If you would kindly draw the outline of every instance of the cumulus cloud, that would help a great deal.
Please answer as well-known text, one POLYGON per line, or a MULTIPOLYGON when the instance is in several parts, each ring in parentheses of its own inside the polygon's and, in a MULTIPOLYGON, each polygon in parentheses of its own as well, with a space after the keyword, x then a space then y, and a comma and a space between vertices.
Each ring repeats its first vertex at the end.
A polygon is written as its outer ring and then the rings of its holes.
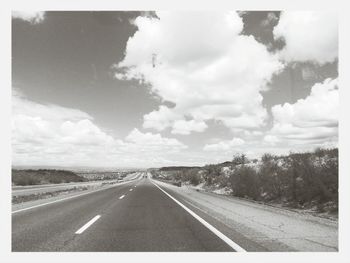
POLYGON ((272 107, 273 125, 269 135, 265 139, 266 142, 275 143, 279 142, 291 146, 298 144, 312 146, 317 145, 321 146, 327 144, 336 144, 338 137, 338 120, 339 100, 338 79, 327 79, 322 83, 317 83, 312 87, 310 95, 304 99, 300 99, 295 104, 286 103, 282 105, 276 105, 272 107))
POLYGON ((45 12, 43 11, 13 11, 12 14, 12 18, 20 19, 34 24, 39 23, 43 21, 45 17, 45 12))
POLYGON ((189 134, 193 131, 197 132, 201 132, 205 130, 208 127, 206 123, 202 121, 198 121, 192 120, 188 121, 184 120, 178 120, 174 122, 173 127, 172 133, 175 134, 181 134, 185 135, 189 134))
POLYGON ((104 149, 118 142, 103 131, 93 123, 93 118, 86 113, 76 109, 67 108, 56 105, 47 105, 38 103, 28 100, 15 91, 12 98, 12 138, 13 160, 14 164, 25 164, 60 163, 64 162, 69 163, 77 161, 81 163, 91 161, 93 153, 96 153, 96 158, 105 151, 104 149))
POLYGON ((267 15, 266 19, 262 20, 261 25, 261 26, 266 27, 272 25, 274 25, 278 20, 278 19, 277 15, 273 12, 269 12, 267 15))
POLYGON ((112 137, 108 135, 95 125, 94 123, 87 119, 83 119, 75 122, 70 121, 66 121, 62 123, 60 127, 60 131, 62 135, 62 142, 71 144, 84 145, 110 145, 115 142, 112 137))
POLYGON ((327 79, 320 83, 316 83, 311 89, 310 95, 304 99, 300 99, 294 103, 286 103, 273 106, 271 110, 273 122, 271 129, 264 132, 242 133, 242 138, 237 137, 231 140, 225 140, 210 144, 206 144, 202 150, 209 152, 220 153, 220 156, 225 156, 220 161, 230 158, 234 152, 242 152, 253 158, 261 156, 263 153, 286 154, 291 151, 307 151, 312 150, 318 147, 337 147, 338 143, 338 123, 339 99, 338 78, 334 79, 327 79))
POLYGON ((281 58, 288 62, 294 61, 305 62, 309 61, 320 64, 324 64, 328 62, 333 62, 338 56, 338 24, 337 13, 324 11, 289 11, 287 12, 282 12, 278 23, 273 32, 276 39, 284 39, 285 45, 280 54, 281 58))
POLYGON ((39 116, 44 119, 51 120, 55 122, 62 122, 67 120, 71 120, 75 121, 83 119, 87 119, 91 120, 92 118, 90 115, 84 112, 77 109, 62 107, 58 105, 37 103, 27 99, 25 97, 19 90, 13 89, 12 94, 12 112, 13 116, 17 116, 23 114, 28 116, 35 117, 39 116))
POLYGON ((138 130, 135 127, 128 135, 125 139, 128 144, 127 145, 128 147, 132 146, 132 144, 140 149, 140 150, 148 152, 160 151, 167 150, 178 151, 182 149, 186 149, 188 147, 176 139, 172 138, 164 138, 159 134, 154 134, 149 132, 143 133, 138 130))
POLYGON ((194 131, 201 132, 207 129, 207 120, 216 120, 233 130, 256 129, 264 125, 267 115, 266 109, 262 105, 262 97, 260 92, 271 79, 272 75, 283 67, 277 57, 269 53, 264 45, 257 42, 253 37, 240 34, 243 28, 242 18, 235 12, 157 12, 157 17, 137 17, 134 22, 137 29, 136 33, 128 39, 124 59, 117 66, 116 78, 129 80, 136 79, 151 86, 151 91, 156 94, 165 101, 172 101, 176 106, 172 108, 162 105, 158 109, 145 115, 143 127, 156 129, 160 131, 170 127, 172 134, 189 134, 194 131))
POLYGON ((12 141, 13 163, 17 165, 41 165, 45 164, 50 165, 114 165, 131 165, 136 166, 142 163, 146 165, 155 164, 167 163, 166 155, 176 153, 188 147, 174 138, 164 138, 160 134, 144 133, 136 129, 132 130, 124 140, 115 138, 96 125, 90 115, 80 110, 62 107, 57 105, 36 103, 27 99, 14 89, 12 101, 12 141), (138 158, 139 162, 135 163, 138 158))
POLYGON ((232 140, 228 141, 221 141, 217 143, 211 144, 206 144, 203 149, 205 151, 234 151, 240 148, 237 147, 244 145, 245 143, 245 141, 243 139, 239 138, 233 138, 232 140))
POLYGON ((263 141, 267 143, 267 144, 274 145, 278 142, 279 142, 279 140, 276 136, 272 135, 265 135, 263 139, 263 141))
POLYGON ((152 111, 151 113, 144 115, 144 120, 143 127, 146 128, 152 128, 156 130, 161 131, 168 127, 172 125, 172 124, 176 119, 181 118, 181 115, 175 112, 169 108, 163 105, 161 105, 157 111, 152 111))

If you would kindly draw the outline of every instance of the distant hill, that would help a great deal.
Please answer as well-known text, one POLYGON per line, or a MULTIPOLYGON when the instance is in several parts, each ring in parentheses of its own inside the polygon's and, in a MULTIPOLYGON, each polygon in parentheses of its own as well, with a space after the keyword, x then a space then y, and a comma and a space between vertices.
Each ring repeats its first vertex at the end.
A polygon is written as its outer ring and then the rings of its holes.
POLYGON ((170 166, 168 167, 163 167, 159 168, 159 171, 181 171, 191 169, 198 168, 202 168, 198 166, 170 166))
POLYGON ((44 169, 34 170, 32 169, 20 170, 12 169, 12 185, 30 185, 51 184, 55 184, 73 182, 83 182, 88 180, 86 178, 82 177, 71 171, 64 170, 44 169))
POLYGON ((13 165, 12 168, 14 170, 59 170, 70 171, 78 173, 99 172, 120 172, 137 171, 141 171, 145 170, 145 168, 125 167, 109 167, 79 166, 46 166, 40 165, 36 166, 32 165, 13 165))

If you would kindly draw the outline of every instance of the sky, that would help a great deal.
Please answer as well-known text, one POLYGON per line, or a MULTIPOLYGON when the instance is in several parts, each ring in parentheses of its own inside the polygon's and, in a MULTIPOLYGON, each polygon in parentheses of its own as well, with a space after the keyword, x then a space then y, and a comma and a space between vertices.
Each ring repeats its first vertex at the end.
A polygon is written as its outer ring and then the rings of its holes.
POLYGON ((12 165, 119 167, 157 167, 175 165, 202 165, 230 160, 234 154, 243 153, 252 158, 257 158, 264 153, 281 154, 312 150, 318 147, 337 147, 339 95, 338 84, 338 22, 336 14, 331 12, 225 11, 221 12, 187 11, 157 12, 146 11, 134 12, 49 11, 31 12, 13 11, 12 17, 12 165))

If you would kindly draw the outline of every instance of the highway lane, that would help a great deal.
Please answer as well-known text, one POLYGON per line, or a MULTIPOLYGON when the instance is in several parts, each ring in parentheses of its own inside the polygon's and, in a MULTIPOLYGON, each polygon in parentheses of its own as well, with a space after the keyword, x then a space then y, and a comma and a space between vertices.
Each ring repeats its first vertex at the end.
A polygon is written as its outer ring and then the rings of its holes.
POLYGON ((150 179, 142 178, 135 181, 79 197, 13 214, 12 219, 12 251, 235 251, 232 247, 220 237, 201 223, 188 212, 153 184, 150 179))
POLYGON ((104 180, 84 182, 80 182, 53 184, 36 185, 24 186, 13 186, 12 189, 12 196, 27 195, 56 191, 63 190, 73 189, 77 187, 94 187, 94 186, 98 187, 103 184, 110 183, 115 183, 122 182, 130 180, 134 180, 138 178, 140 175, 139 171, 138 173, 131 174, 122 179, 104 180))
POLYGON ((80 226, 84 224, 97 213, 100 213, 107 209, 116 201, 117 197, 128 191, 131 186, 137 184, 135 181, 103 190, 80 196, 59 202, 54 203, 15 213, 12 214, 12 251, 54 251, 62 249, 67 241, 74 237, 74 233, 80 226))

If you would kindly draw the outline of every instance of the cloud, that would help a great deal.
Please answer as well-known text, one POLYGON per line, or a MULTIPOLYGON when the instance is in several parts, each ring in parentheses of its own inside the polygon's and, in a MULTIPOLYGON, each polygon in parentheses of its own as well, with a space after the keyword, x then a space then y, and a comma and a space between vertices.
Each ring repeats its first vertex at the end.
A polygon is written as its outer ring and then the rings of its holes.
POLYGON ((43 104, 31 101, 25 98, 25 96, 19 91, 13 88, 12 93, 12 112, 14 116, 24 114, 28 116, 35 117, 39 116, 44 119, 51 120, 54 122, 62 122, 68 120, 72 120, 74 121, 84 119, 93 119, 90 115, 84 112, 77 109, 62 107, 58 105, 48 104, 43 104))
POLYGON ((43 11, 13 11, 12 14, 12 18, 20 19, 35 24, 39 23, 43 21, 45 17, 45 12, 43 11))
POLYGON ((57 105, 36 103, 27 99, 16 90, 14 90, 12 100, 12 149, 13 155, 12 160, 14 165, 56 165, 75 166, 79 165, 98 166, 141 166, 158 165, 171 162, 166 158, 171 154, 175 154, 188 147, 176 139, 163 137, 159 134, 149 133, 143 133, 137 129, 131 131, 124 140, 115 138, 96 125, 90 115, 80 110, 62 107, 57 105))
POLYGON ((164 138, 159 134, 154 134, 149 132, 145 133, 140 132, 139 130, 135 128, 128 135, 125 139, 128 144, 127 145, 128 147, 132 146, 136 146, 140 150, 147 152, 161 151, 166 150, 178 151, 182 149, 186 149, 188 147, 176 139, 170 138, 164 138))
POLYGON ((296 61, 299 62, 304 62, 309 61, 320 64, 324 64, 329 62, 333 62, 338 56, 338 22, 337 13, 333 12, 327 12, 317 11, 313 12, 309 11, 289 11, 287 12, 282 12, 278 23, 273 31, 275 39, 284 39, 285 43, 285 46, 280 53, 282 59, 288 62, 296 61))
POLYGON ((62 142, 71 144, 82 145, 109 145, 114 143, 114 138, 108 135, 95 125, 94 123, 87 119, 83 119, 75 122, 70 121, 66 121, 62 123, 60 127, 60 131, 62 135, 62 142))
POLYGON ((128 39, 124 59, 117 66, 116 78, 128 80, 136 79, 145 84, 150 84, 151 91, 165 101, 170 101, 176 105, 172 108, 162 105, 158 109, 144 115, 143 128, 151 128, 160 131, 170 128, 173 134, 189 134, 193 132, 203 132, 207 127, 206 121, 216 120, 233 130, 252 129, 258 129, 265 124, 267 113, 262 104, 262 98, 260 91, 266 88, 266 83, 270 81, 273 74, 281 70, 282 66, 277 57, 267 51, 266 47, 258 42, 251 36, 240 35, 243 28, 242 18, 235 12, 157 12, 157 17, 137 17, 134 22, 137 29, 136 33, 128 39))
POLYGON ((307 145, 311 146, 329 144, 331 143, 336 144, 338 139, 338 122, 339 100, 338 79, 327 79, 322 83, 317 83, 312 87, 310 95, 304 99, 300 99, 295 104, 286 103, 282 105, 276 105, 272 107, 273 125, 269 135, 265 137, 265 141, 275 143, 279 142, 292 147, 297 144, 300 145, 307 145))
POLYGON ((266 27, 270 25, 274 25, 278 20, 278 19, 277 15, 273 12, 269 12, 267 15, 266 19, 262 20, 261 25, 261 26, 266 27))
POLYGON ((228 141, 221 141, 217 143, 213 144, 206 144, 203 149, 205 151, 233 151, 237 150, 239 146, 241 146, 245 144, 245 142, 243 139, 239 138, 233 138, 232 140, 228 141))
POLYGON ((329 78, 320 83, 316 83, 311 89, 310 95, 304 99, 300 99, 294 103, 286 103, 273 106, 271 110, 273 123, 271 128, 264 132, 242 133, 242 138, 237 137, 229 141, 225 140, 210 144, 206 144, 202 150, 209 152, 220 153, 221 161, 226 160, 231 157, 233 153, 238 152, 247 154, 251 158, 260 157, 263 153, 286 154, 291 151, 307 151, 312 150, 318 147, 338 147, 338 141, 339 98, 338 79, 329 78))
POLYGON ((179 118, 182 118, 180 114, 176 113, 169 108, 163 105, 161 105, 158 110, 159 111, 152 111, 152 112, 145 115, 144 116, 144 120, 143 127, 146 128, 152 128, 156 130, 161 131, 168 127, 172 125, 173 121, 179 118))
POLYGON ((201 132, 205 130, 208 127, 206 123, 202 121, 198 121, 200 122, 193 120, 188 121, 182 120, 178 120, 174 122, 173 127, 172 133, 175 134, 180 134, 187 135, 191 133, 193 131, 197 132, 201 132))
POLYGON ((274 145, 278 142, 279 142, 279 140, 276 136, 272 135, 265 135, 263 139, 267 144, 274 145))
POLYGON ((47 163, 52 164, 78 164, 92 162, 94 153, 96 153, 96 159, 103 158, 105 149, 116 144, 117 141, 94 124, 91 116, 86 113, 76 109, 67 108, 51 104, 47 105, 38 103, 28 100, 15 91, 12 98, 12 141, 13 163, 31 165, 47 163))

